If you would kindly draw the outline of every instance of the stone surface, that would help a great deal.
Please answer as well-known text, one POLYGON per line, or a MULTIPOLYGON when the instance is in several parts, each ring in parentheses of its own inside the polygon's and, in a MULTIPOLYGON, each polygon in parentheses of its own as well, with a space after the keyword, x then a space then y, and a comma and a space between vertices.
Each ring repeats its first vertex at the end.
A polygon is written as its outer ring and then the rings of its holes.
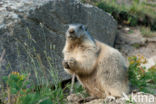
POLYGON ((129 31, 125 31, 125 28, 122 28, 118 30, 117 40, 116 40, 115 44, 115 48, 119 49, 120 52, 126 57, 133 56, 131 55, 136 55, 140 54, 144 56, 148 59, 149 59, 155 56, 156 54, 156 37, 148 37, 150 38, 143 37, 143 36, 140 31, 139 28, 135 27, 131 27, 129 31))
POLYGON ((0 3, 0 56, 2 60, 0 63, 0 81, 3 75, 7 75, 9 72, 14 71, 27 72, 31 73, 32 77, 38 77, 43 80, 46 79, 52 79, 52 82, 55 82, 51 76, 56 77, 55 74, 51 74, 57 72, 61 80, 67 80, 70 76, 66 74, 62 67, 61 63, 62 59, 62 51, 65 41, 65 37, 64 35, 69 23, 81 23, 87 25, 89 31, 95 38, 112 46, 114 45, 115 36, 116 36, 117 25, 115 21, 112 16, 96 7, 89 5, 80 3, 79 1, 69 0, 1 0, 0 3), (2 52, 5 54, 1 56, 2 52))
MULTIPOLYGON (((96 99, 82 103, 78 103, 80 102, 77 100, 82 100, 82 98, 80 98, 79 99, 79 95, 75 94, 74 96, 74 94, 67 96, 73 97, 73 100, 75 100, 75 103, 74 101, 72 102, 69 101, 68 104, 156 104, 156 96, 151 94, 140 92, 136 92, 138 93, 132 93, 128 95, 125 95, 121 98, 116 99, 112 100, 108 100, 107 98, 105 99, 96 99), (77 95, 77 99, 75 99, 74 98, 76 98, 77 95)), ((83 100, 84 98, 85 99, 84 97, 83 100)))

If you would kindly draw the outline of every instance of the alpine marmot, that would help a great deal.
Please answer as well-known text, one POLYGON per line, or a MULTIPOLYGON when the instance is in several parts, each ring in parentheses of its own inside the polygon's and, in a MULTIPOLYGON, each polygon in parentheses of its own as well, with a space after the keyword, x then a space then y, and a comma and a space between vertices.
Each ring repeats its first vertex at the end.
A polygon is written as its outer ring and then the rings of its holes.
POLYGON ((80 24, 71 24, 68 29, 66 33, 66 41, 65 46, 63 50, 64 59, 62 63, 63 63, 64 69, 67 73, 74 74, 75 74, 78 79, 82 85, 88 92, 91 96, 99 98, 105 98, 110 96, 117 97, 121 97, 123 93, 128 93, 129 91, 129 87, 128 74, 126 64, 124 58, 119 51, 99 41, 94 39, 89 33, 84 25, 80 24))

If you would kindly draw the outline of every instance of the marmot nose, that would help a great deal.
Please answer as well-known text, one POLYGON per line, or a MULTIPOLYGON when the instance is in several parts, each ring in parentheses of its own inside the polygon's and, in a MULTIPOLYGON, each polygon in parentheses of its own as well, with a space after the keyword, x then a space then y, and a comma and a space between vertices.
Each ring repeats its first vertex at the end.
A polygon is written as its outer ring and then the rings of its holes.
POLYGON ((71 34, 75 32, 74 29, 70 29, 69 32, 71 34))

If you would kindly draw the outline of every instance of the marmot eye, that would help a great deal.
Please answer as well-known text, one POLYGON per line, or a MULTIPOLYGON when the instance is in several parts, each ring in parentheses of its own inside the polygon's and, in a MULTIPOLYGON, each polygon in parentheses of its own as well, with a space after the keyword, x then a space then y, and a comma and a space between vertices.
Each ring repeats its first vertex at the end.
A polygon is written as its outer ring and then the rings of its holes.
POLYGON ((85 28, 85 31, 88 31, 88 28, 85 28))
POLYGON ((83 27, 84 26, 80 25, 79 29, 82 29, 83 27))

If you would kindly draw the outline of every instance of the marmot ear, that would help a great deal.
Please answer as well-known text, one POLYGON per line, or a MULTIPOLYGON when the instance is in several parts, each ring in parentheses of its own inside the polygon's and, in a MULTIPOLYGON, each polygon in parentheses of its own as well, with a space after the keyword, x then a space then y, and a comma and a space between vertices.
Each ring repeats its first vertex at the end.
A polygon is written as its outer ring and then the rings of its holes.
POLYGON ((83 25, 81 24, 80 23, 79 29, 83 29, 83 25))

